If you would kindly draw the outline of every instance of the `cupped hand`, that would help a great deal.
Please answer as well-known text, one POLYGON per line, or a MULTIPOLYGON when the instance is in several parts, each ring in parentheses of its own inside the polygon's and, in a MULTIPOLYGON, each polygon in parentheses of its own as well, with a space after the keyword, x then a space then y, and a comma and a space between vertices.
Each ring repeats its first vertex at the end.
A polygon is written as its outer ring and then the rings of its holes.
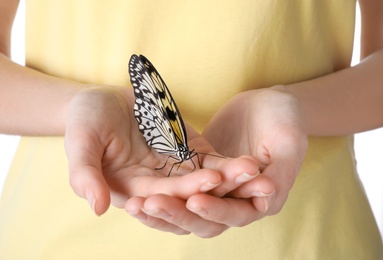
MULTIPOLYGON (((183 201, 184 208, 187 199, 194 194, 203 193, 209 191, 216 195, 224 195, 254 177, 258 174, 258 165, 254 160, 242 159, 249 161, 247 169, 230 167, 232 159, 225 159, 218 157, 200 154, 201 163, 205 169, 193 171, 193 163, 186 161, 174 168, 169 178, 166 177, 175 161, 170 158, 165 168, 161 170, 154 170, 164 165, 168 157, 159 154, 149 147, 139 130, 133 114, 134 95, 131 89, 100 86, 95 86, 84 90, 74 96, 68 105, 67 122, 65 137, 65 146, 69 164, 69 176, 72 189, 81 197, 87 199, 94 212, 98 215, 105 213, 111 203, 117 207, 124 207, 125 202, 130 198, 147 198, 161 194, 175 200, 183 201)), ((204 138, 188 127, 189 146, 196 149, 202 153, 214 153, 213 149, 204 138)), ((176 210, 169 201, 166 206, 176 210)), ((187 214, 196 215, 188 210, 187 214)), ((199 163, 194 161, 195 166, 199 163)))
MULTIPOLYGON (((222 154, 234 157, 246 154, 254 156, 260 164, 261 175, 266 176, 272 180, 276 189, 272 200, 264 201, 266 196, 256 196, 252 199, 255 206, 267 203, 267 209, 256 212, 253 218, 258 219, 266 215, 277 214, 282 208, 294 183, 305 156, 308 143, 305 131, 305 123, 301 114, 299 102, 293 95, 287 92, 283 86, 277 86, 267 89, 253 90, 239 94, 226 104, 213 118, 203 134, 216 151, 222 154)), ((243 197, 252 185, 250 181, 231 193, 231 197, 243 197)), ((190 197, 188 204, 197 198, 190 197)))
MULTIPOLYGON (((222 159, 208 159, 212 156, 205 156, 202 166, 207 168, 191 174, 204 174, 208 167, 218 171, 222 177, 222 183, 208 192, 199 192, 192 194, 188 197, 170 196, 166 194, 156 194, 146 197, 134 197, 129 199, 125 205, 126 211, 147 226, 163 231, 170 232, 177 234, 186 234, 193 233, 200 237, 213 237, 218 235, 230 227, 235 226, 243 226, 255 221, 259 210, 253 205, 252 196, 265 196, 268 204, 273 197, 268 194, 273 194, 275 188, 272 182, 265 176, 259 175, 259 170, 257 161, 252 156, 242 156, 234 159, 230 158, 222 159)), ((263 210, 266 211, 264 200, 257 205, 263 210)))
MULTIPOLYGON (((186 234, 193 233, 201 237, 212 237, 220 234, 229 227, 247 225, 268 215, 277 214, 283 207, 304 159, 307 147, 307 138, 298 100, 285 90, 283 86, 279 86, 268 89, 254 90, 239 94, 226 104, 212 119, 202 135, 220 154, 236 158, 220 164, 216 162, 212 164, 207 162, 203 167, 217 169, 223 176, 223 183, 209 193, 198 193, 187 198, 186 203, 181 199, 161 194, 154 195, 147 198, 137 197, 133 198, 126 203, 125 209, 142 222, 148 226, 178 234, 186 234), (230 179, 233 173, 240 172, 245 173, 252 168, 260 169, 261 173, 255 178, 250 178, 236 187, 230 179), (229 186, 222 192, 218 192, 219 188, 225 184, 229 186)), ((241 178, 246 178, 244 173, 241 178)))
MULTIPOLYGON (((127 202, 125 209, 147 225, 162 230, 182 234, 193 233, 202 237, 210 237, 218 235, 228 228, 234 226, 244 226, 262 218, 267 215, 277 214, 282 208, 286 201, 303 161, 307 147, 307 140, 298 100, 280 86, 265 90, 256 90, 240 94, 227 103, 213 118, 202 135, 219 153, 237 158, 220 166, 206 163, 204 167, 218 170, 222 175, 224 180, 222 184, 208 193, 200 193, 190 196, 185 202, 181 199, 167 196, 162 194, 151 196, 147 198, 135 198, 127 202), (245 173, 252 167, 259 168, 263 173, 256 178, 250 178, 235 187, 231 178, 236 171, 245 173), (226 184, 228 188, 221 192, 217 191, 226 184), (238 171, 235 167, 244 167, 238 171)), ((244 173, 241 178, 246 178, 244 173)))
POLYGON ((269 215, 277 214, 283 207, 301 166, 307 149, 307 138, 298 100, 281 86, 277 86, 269 89, 255 90, 239 94, 226 104, 213 118, 203 133, 203 137, 221 154, 238 158, 233 160, 222 168, 218 167, 224 176, 230 176, 229 164, 234 168, 243 166, 242 171, 246 173, 246 167, 251 165, 251 161, 260 168, 261 174, 255 178, 249 180, 234 188, 222 198, 217 197, 220 193, 201 193, 190 196, 184 205, 181 200, 164 195, 158 195, 152 196, 147 199, 137 198, 128 202, 125 207, 128 211, 140 204, 144 211, 136 215, 146 225, 162 230, 169 231, 179 234, 193 233, 202 237, 212 237, 218 235, 228 228, 234 226, 244 226, 269 215))
MULTIPOLYGON (((86 198, 97 215, 105 213, 111 203, 117 207, 123 207, 125 201, 132 196, 146 196, 156 193, 164 193, 184 197, 191 193, 208 190, 221 183, 221 178, 219 174, 213 171, 208 171, 204 174, 198 175, 198 178, 193 178, 197 174, 187 175, 183 178, 165 178, 170 167, 166 167, 161 171, 153 170, 163 165, 167 157, 161 156, 152 149, 148 147, 145 140, 139 131, 133 112, 134 97, 131 89, 98 86, 86 89, 74 96, 68 106, 67 123, 65 138, 65 146, 69 164, 70 183, 75 192, 81 197, 86 198), (178 187, 178 189, 166 189, 169 187, 178 187)), ((178 168, 179 172, 189 171, 190 164, 184 163, 178 168)), ((177 176, 176 172, 173 176, 177 176)))

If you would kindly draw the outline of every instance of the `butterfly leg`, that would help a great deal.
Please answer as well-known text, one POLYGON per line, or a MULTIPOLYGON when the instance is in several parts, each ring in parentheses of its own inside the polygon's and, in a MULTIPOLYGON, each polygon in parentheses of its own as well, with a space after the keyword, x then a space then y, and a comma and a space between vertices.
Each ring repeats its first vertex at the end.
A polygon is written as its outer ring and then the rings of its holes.
MULTIPOLYGON (((199 157, 197 153, 193 154, 189 159, 186 160, 190 160, 192 162, 193 166, 193 170, 190 172, 192 172, 197 169, 195 162, 191 159, 196 156, 197 156, 198 160, 198 164, 200 168, 202 168, 199 157)), ((179 163, 175 163, 180 165, 177 167, 177 171, 183 161, 181 161, 179 163)))
POLYGON ((189 159, 191 159, 191 160, 193 163, 194 167, 193 172, 196 168, 196 166, 193 160, 192 159, 193 157, 197 157, 199 168, 202 169, 202 166, 200 158, 198 153, 193 151, 195 150, 194 149, 191 151, 191 155, 189 159))
POLYGON ((157 170, 162 170, 167 164, 169 159, 171 158, 177 160, 178 158, 172 156, 168 156, 168 157, 164 164, 163 165, 163 166, 156 168, 154 169, 157 170))
MULTIPOLYGON (((180 168, 181 164, 185 161, 174 156, 168 156, 167 160, 165 162, 162 167, 155 168, 155 170, 162 170, 167 165, 170 158, 171 158, 178 161, 171 166, 171 168, 167 176, 169 177, 175 165, 177 165, 177 170, 180 168)), ((193 157, 197 157, 198 163, 199 168, 202 169, 202 165, 201 160, 198 153, 197 152, 193 152, 194 150, 191 151, 191 156, 185 160, 192 160, 191 161, 193 165, 193 170, 191 171, 192 173, 195 169, 196 171, 197 166, 193 159, 193 157)))
MULTIPOLYGON (((178 165, 177 168, 177 172, 179 168, 184 161, 185 160, 181 160, 173 164, 170 171, 169 172, 168 177, 169 177, 171 173, 174 166, 177 165, 178 165)), ((198 157, 198 161, 199 160, 198 154, 195 154, 188 159, 189 160, 192 162, 193 166, 193 170, 190 171, 192 172, 197 168, 195 162, 191 159, 195 156, 197 156, 198 157)), ((201 169, 201 165, 199 161, 199 164, 199 165, 201 169)))
POLYGON ((177 165, 179 165, 177 167, 177 171, 183 162, 183 160, 182 160, 180 161, 179 161, 173 164, 167 176, 168 177, 169 177, 172 171, 174 166, 177 165))

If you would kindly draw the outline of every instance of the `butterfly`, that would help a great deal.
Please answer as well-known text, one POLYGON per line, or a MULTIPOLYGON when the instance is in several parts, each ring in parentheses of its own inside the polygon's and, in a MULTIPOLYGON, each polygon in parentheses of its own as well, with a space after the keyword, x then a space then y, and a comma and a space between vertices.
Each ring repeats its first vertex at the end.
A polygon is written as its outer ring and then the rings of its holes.
POLYGON ((198 153, 193 150, 189 150, 187 142, 187 134, 183 120, 178 108, 169 90, 164 81, 151 62, 147 58, 142 55, 138 56, 133 54, 129 62, 129 72, 131 83, 133 87, 135 96, 134 115, 138 123, 139 130, 143 135, 148 145, 157 151, 158 153, 168 155, 168 158, 163 166, 155 170, 164 169, 170 157, 178 162, 173 164, 168 175, 169 177, 174 166, 178 164, 178 168, 185 160, 191 160, 195 171, 196 166, 192 158, 196 156, 198 159, 198 164, 202 169, 198 153))

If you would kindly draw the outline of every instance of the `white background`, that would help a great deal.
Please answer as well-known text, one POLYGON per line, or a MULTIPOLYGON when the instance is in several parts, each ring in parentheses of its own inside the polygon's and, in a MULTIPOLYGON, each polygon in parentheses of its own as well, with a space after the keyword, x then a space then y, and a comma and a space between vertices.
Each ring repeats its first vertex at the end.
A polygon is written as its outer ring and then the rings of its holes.
MULTIPOLYGON (((375 216, 382 234, 383 234, 383 148, 383 129, 376 130, 356 135, 355 146, 357 161, 357 165, 360 177, 363 183, 375 216)), ((24 34, 25 28, 24 23, 25 5, 24 0, 22 0, 19 9, 14 25, 12 39, 12 59, 20 64, 24 64, 24 59, 25 55, 24 50, 24 34)), ((0 192, 11 161, 19 141, 19 137, 13 136, 0 135, 0 192)), ((358 25, 356 30, 355 45, 357 50, 359 46, 359 34, 360 36, 359 23, 360 19, 359 12, 357 12, 357 21, 358 25)), ((359 51, 355 51, 353 60, 353 64, 358 63, 359 51)))

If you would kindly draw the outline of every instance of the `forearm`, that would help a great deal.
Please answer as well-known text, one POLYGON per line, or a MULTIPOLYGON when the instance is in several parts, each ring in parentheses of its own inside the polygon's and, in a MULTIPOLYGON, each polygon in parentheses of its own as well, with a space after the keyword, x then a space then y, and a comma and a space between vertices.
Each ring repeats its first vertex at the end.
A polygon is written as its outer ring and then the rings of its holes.
POLYGON ((300 102, 307 129, 308 135, 321 136, 345 135, 364 131, 383 126, 383 50, 379 50, 365 59, 358 65, 354 67, 345 69, 341 71, 308 81, 289 85, 285 88, 291 93, 297 97, 300 102))
POLYGON ((79 91, 84 88, 83 84, 63 79, 56 78, 16 64, 11 61, 4 55, 0 53, 0 133, 24 135, 63 135, 65 130, 66 112, 66 107, 70 99, 79 91))

